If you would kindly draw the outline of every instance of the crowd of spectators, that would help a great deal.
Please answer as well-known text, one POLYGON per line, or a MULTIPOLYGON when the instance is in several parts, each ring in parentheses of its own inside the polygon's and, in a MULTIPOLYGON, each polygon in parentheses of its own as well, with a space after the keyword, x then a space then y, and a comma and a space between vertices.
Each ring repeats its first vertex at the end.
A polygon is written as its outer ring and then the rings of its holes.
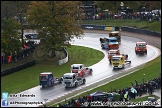
POLYGON ((34 52, 35 48, 34 42, 28 41, 28 42, 24 44, 24 48, 23 46, 20 51, 14 51, 8 54, 2 53, 1 56, 1 64, 5 65, 6 64, 13 62, 15 62, 22 59, 23 58, 29 55, 29 54, 34 52))
POLYGON ((146 12, 139 12, 129 13, 122 12, 118 13, 99 13, 94 15, 92 14, 85 14, 85 20, 96 20, 109 19, 107 20, 111 19, 109 20, 114 19, 136 19, 138 18, 142 20, 145 19, 145 20, 147 19, 153 21, 151 20, 155 20, 160 21, 161 19, 161 15, 160 13, 146 12))
MULTIPOLYGON (((162 88, 161 87, 161 76, 157 77, 151 80, 147 81, 143 81, 143 83, 138 83, 135 79, 135 83, 134 85, 131 81, 132 86, 131 86, 117 90, 115 89, 108 92, 109 93, 115 92, 119 94, 120 94, 120 99, 118 100, 122 101, 126 101, 130 100, 135 99, 138 97, 140 97, 144 94, 147 93, 152 94, 155 90, 156 89, 162 88), (135 92, 131 92, 132 87, 133 88, 137 91, 135 92)), ((91 104, 89 103, 93 102, 92 98, 90 94, 86 95, 88 96, 84 96, 77 98, 79 99, 73 98, 67 102, 64 103, 66 104, 60 104, 62 103, 57 104, 57 107, 91 107, 91 104), (89 104, 85 106, 84 102, 88 102, 89 104)), ((107 98, 103 98, 102 101, 103 102, 112 101, 116 101, 112 98, 111 100, 107 95, 107 98)), ((99 100, 94 100, 97 101, 99 100)), ((109 107, 111 106, 106 106, 109 107)))

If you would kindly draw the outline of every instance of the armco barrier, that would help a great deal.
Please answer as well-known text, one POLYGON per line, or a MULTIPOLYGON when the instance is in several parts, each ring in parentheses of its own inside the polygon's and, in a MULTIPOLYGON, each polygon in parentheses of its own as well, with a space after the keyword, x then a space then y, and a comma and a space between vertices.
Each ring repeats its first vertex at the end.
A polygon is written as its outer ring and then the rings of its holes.
POLYGON ((11 74, 15 72, 17 72, 24 69, 29 67, 35 65, 35 60, 33 60, 28 62, 18 65, 20 66, 16 66, 12 68, 5 70, 1 72, 1 77, 11 74), (30 64, 30 65, 29 66, 29 64, 30 64))
POLYGON ((121 29, 121 31, 125 31, 137 33, 142 34, 148 35, 161 37, 161 33, 148 30, 141 29, 137 28, 128 27, 126 26, 122 26, 121 29))
MULTIPOLYGON (((120 28, 118 26, 114 26, 102 25, 98 25, 88 24, 84 24, 80 26, 82 27, 80 28, 85 29, 100 30, 116 31, 120 31, 120 28)), ((148 30, 142 29, 131 27, 126 26, 122 26, 121 29, 121 31, 126 31, 136 33, 149 35, 161 37, 161 33, 157 32, 155 32, 148 30)))
POLYGON ((65 58, 58 61, 58 65, 61 65, 67 62, 68 60, 68 53, 65 48, 64 50, 66 54, 66 57, 65 58))

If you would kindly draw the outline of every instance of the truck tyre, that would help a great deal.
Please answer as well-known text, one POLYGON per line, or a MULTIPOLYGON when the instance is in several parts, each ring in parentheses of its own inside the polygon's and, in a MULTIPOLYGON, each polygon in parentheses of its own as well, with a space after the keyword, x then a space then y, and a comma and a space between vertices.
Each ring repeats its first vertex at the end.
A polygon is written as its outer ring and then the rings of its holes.
POLYGON ((90 69, 90 75, 92 75, 93 71, 94 70, 90 69))
POLYGON ((147 54, 147 51, 144 53, 147 54))
POLYGON ((139 53, 135 52, 137 56, 137 54, 139 53))
POLYGON ((63 80, 61 77, 59 83, 61 84, 63 80))
POLYGON ((126 55, 126 59, 128 59, 128 55, 126 53, 125 57, 126 55))
POLYGON ((85 84, 86 80, 84 78, 83 80, 83 84, 85 84))
POLYGON ((42 85, 42 89, 43 88, 46 86, 42 85))
POLYGON ((109 59, 109 63, 112 64, 111 61, 111 59, 109 59))
POLYGON ((75 84, 75 87, 79 86, 78 85, 77 81, 75 84))
POLYGON ((123 70, 125 66, 125 65, 123 63, 122 68, 123 70))

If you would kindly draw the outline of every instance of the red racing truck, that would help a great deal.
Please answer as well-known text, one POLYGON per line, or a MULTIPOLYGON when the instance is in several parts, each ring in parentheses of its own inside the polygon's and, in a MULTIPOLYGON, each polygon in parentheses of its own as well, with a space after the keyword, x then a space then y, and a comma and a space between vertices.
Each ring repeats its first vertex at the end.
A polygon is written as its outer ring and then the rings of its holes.
POLYGON ((78 73, 76 74, 80 77, 82 77, 86 75, 91 75, 93 71, 92 68, 86 67, 84 67, 84 64, 72 64, 71 67, 71 73, 78 73))

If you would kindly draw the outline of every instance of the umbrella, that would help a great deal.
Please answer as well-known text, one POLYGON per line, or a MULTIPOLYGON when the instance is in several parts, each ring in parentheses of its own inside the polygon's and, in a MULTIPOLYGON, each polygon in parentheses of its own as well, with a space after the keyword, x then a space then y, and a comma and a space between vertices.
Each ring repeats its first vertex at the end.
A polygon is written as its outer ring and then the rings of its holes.
POLYGON ((133 93, 137 93, 136 88, 135 90, 132 86, 131 91, 133 93))

